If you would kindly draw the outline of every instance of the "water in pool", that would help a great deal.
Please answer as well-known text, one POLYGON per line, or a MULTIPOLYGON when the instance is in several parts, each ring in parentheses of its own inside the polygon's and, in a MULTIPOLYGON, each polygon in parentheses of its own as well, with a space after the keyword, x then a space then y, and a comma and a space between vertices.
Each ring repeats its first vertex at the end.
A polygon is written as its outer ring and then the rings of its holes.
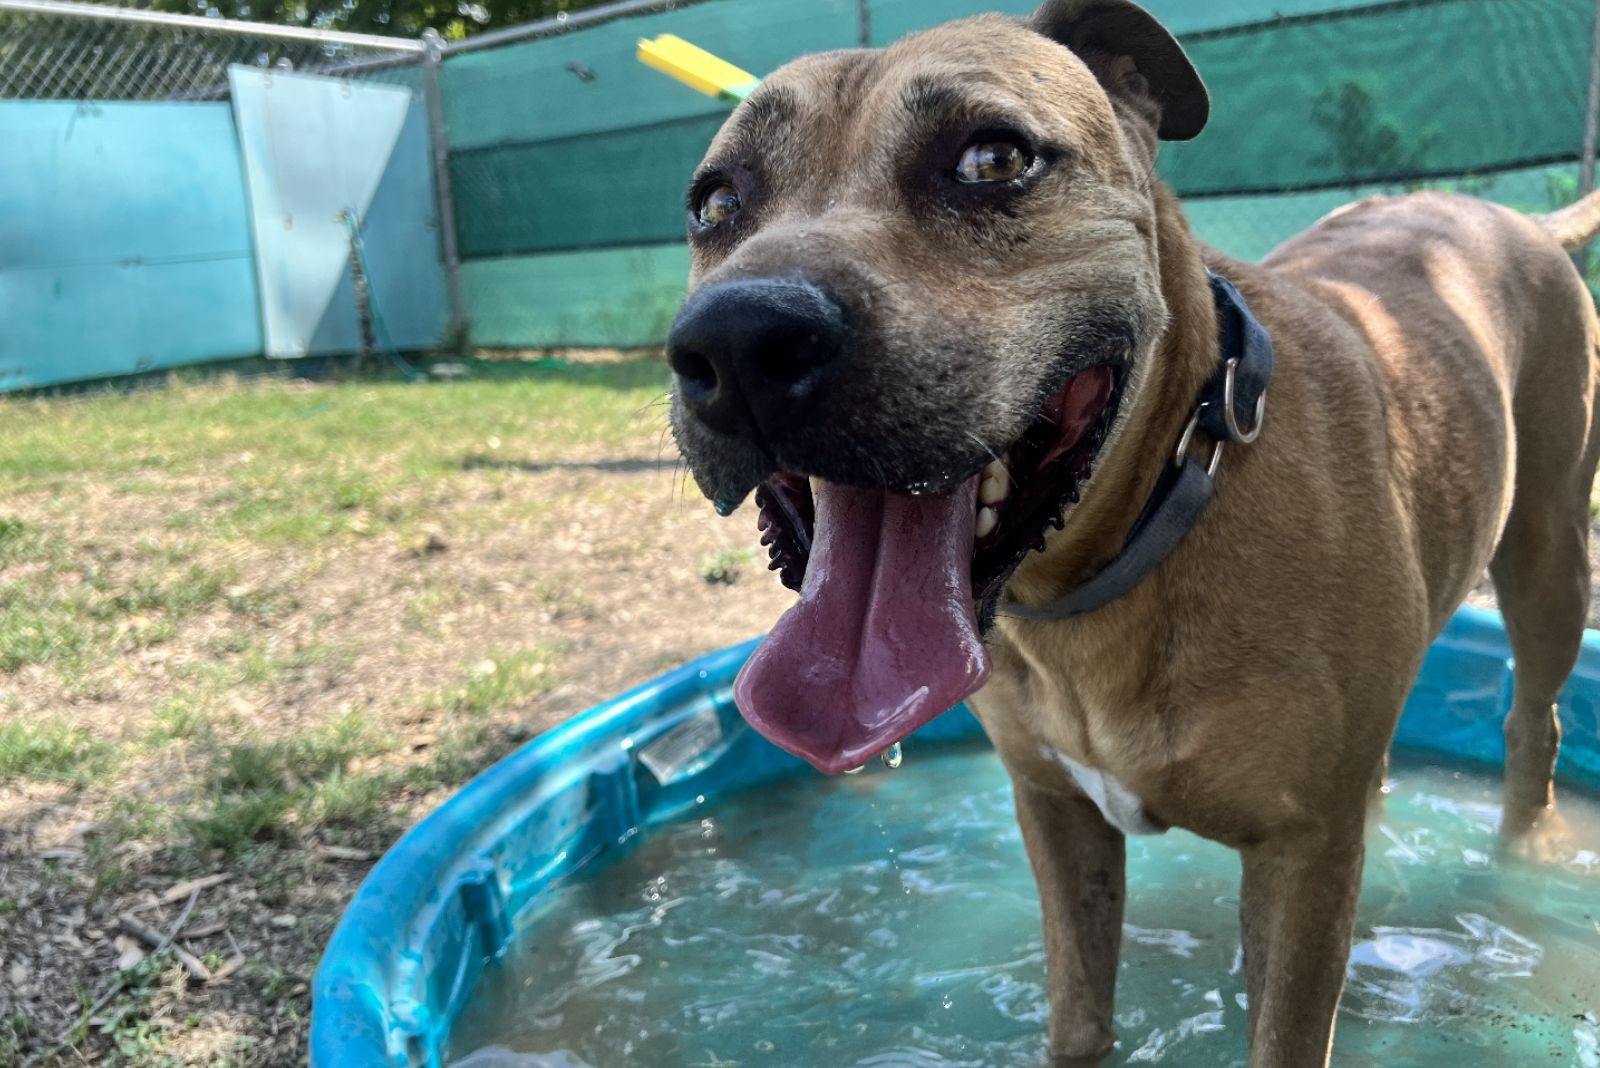
MULTIPOLYGON (((707 808, 702 816, 662 830, 523 918, 516 947, 488 971, 454 1036, 454 1057, 493 1045, 533 1056, 473 1055, 465 1063, 578 1068, 713 1066, 720 1068, 1039 1068, 1047 1010, 1037 899, 1014 818, 1008 782, 992 752, 925 748, 909 752, 905 768, 830 780, 807 777, 707 808)), ((1503 863, 1494 856, 1498 778, 1398 762, 1383 817, 1371 829, 1355 946, 1335 1044, 1336 1065, 1600 1066, 1600 857, 1590 851, 1553 870, 1503 863)), ((1221 847, 1178 831, 1129 842, 1129 896, 1118 995, 1119 1046, 1106 1064, 1164 1063, 1200 1068, 1245 1065, 1245 1012, 1237 921, 1238 857, 1221 847)), ((1600 842, 1600 803, 1565 792, 1565 812, 1586 845, 1600 842)))

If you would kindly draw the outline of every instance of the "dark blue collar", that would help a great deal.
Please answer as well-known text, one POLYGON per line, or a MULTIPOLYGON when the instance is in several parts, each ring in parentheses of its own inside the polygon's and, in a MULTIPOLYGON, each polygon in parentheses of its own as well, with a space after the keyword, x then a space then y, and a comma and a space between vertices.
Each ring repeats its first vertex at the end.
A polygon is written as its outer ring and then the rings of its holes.
POLYGON ((1250 311, 1243 297, 1225 278, 1208 271, 1218 319, 1220 367, 1202 390, 1196 407, 1178 441, 1175 452, 1118 555, 1077 587, 1039 608, 1003 603, 999 614, 1033 621, 1062 620, 1091 612, 1124 596, 1161 565, 1194 526, 1215 494, 1215 479, 1226 444, 1248 445, 1257 439, 1263 424, 1266 395, 1274 364, 1271 338, 1250 311), (1197 432, 1211 439, 1211 449, 1204 465, 1191 455, 1197 432))

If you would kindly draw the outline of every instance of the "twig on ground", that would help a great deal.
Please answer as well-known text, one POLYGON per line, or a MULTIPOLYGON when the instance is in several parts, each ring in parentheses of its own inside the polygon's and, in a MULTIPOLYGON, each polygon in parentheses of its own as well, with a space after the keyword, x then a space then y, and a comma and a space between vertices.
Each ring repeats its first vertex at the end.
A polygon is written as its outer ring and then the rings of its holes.
MULTIPOLYGON (((172 941, 176 931, 164 936, 159 930, 150 927, 131 915, 125 914, 119 916, 120 925, 125 932, 154 947, 152 956, 168 946, 187 973, 197 982, 206 983, 213 977, 211 971, 197 956, 172 941)), ((196 889, 191 896, 191 902, 199 895, 196 889)))
POLYGON ((369 850, 352 848, 333 845, 319 844, 314 847, 314 853, 322 859, 361 862, 375 860, 375 854, 369 850))
POLYGON ((211 973, 210 983, 214 986, 223 982, 245 965, 248 961, 240 952, 223 963, 211 973))
POLYGON ((171 904, 199 891, 215 886, 232 878, 232 873, 224 872, 181 882, 170 887, 160 896, 161 904, 171 904))
MULTIPOLYGON (((111 1001, 125 987, 128 973, 120 971, 110 986, 86 1009, 80 1014, 79 1023, 71 1025, 58 1034, 54 1045, 38 1058, 39 1063, 46 1063, 71 1043, 74 1032, 93 1017, 111 1001)), ((177 919, 164 936, 157 933, 157 940, 150 955, 155 956, 172 943, 187 921, 198 899, 202 887, 195 887, 190 893, 188 900, 177 919)), ((130 917, 124 915, 121 919, 125 928, 130 917)))

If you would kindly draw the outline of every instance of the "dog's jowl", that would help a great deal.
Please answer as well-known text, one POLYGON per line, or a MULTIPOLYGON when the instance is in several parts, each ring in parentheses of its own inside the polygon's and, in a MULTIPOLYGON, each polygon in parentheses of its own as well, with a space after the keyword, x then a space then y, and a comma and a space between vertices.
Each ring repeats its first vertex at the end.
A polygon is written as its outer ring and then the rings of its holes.
POLYGON ((1516 695, 1506 728, 1505 848, 1537 857, 1562 848, 1550 781, 1559 735, 1552 704, 1577 655, 1588 603, 1588 494, 1595 468, 1596 321, 1591 298, 1565 253, 1600 231, 1600 199, 1540 219, 1443 193, 1367 200, 1336 213, 1251 266, 1202 247, 1152 168, 1159 141, 1198 136, 1210 110, 1205 87, 1172 36, 1127 0, 1052 0, 1029 21, 991 16, 950 23, 882 49, 810 56, 776 71, 728 120, 690 184, 692 290, 669 339, 675 435, 701 489, 727 514, 749 500, 775 567, 800 596, 746 668, 735 690, 743 713, 773 741, 832 773, 860 765, 960 699, 971 702, 1007 767, 1044 909, 1053 1064, 1092 1064, 1110 1050, 1124 890, 1124 834, 1182 827, 1238 849, 1252 1068, 1325 1065, 1349 951, 1367 816, 1395 724, 1426 647, 1484 570, 1492 572, 1516 655, 1516 695))

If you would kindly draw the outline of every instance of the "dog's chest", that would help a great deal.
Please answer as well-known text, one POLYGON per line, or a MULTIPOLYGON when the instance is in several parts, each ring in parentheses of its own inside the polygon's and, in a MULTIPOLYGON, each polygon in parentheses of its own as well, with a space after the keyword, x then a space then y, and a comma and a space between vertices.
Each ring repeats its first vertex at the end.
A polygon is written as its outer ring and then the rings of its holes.
POLYGON ((1155 822, 1148 816, 1141 800, 1135 795, 1114 775, 1101 769, 1087 766, 1058 750, 1047 745, 1040 748, 1044 757, 1064 770, 1086 796, 1096 804, 1107 821, 1126 835, 1154 835, 1163 833, 1167 828, 1155 822))

